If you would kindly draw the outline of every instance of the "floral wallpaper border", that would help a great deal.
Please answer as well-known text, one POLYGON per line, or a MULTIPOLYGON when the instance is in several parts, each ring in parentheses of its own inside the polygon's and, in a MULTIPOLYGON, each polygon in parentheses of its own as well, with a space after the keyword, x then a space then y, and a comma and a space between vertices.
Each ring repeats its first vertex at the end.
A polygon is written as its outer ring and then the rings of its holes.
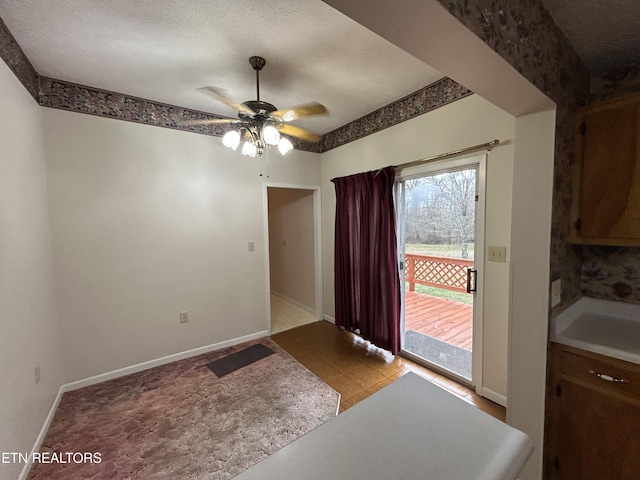
MULTIPOLYGON (((203 134, 221 136, 225 133, 228 127, 216 124, 202 125, 180 125, 182 120, 216 119, 224 117, 130 96, 123 94, 71 83, 46 77, 40 77, 40 90, 38 101, 41 106, 106 117, 203 134)), ((313 144, 294 139, 294 145, 297 149, 317 153, 321 153, 374 133, 468 96, 473 92, 448 78, 444 78, 401 99, 326 134, 321 142, 313 144)))
POLYGON ((36 101, 38 101, 39 91, 39 76, 15 39, 6 26, 1 17, 0 20, 0 56, 36 101))
POLYGON ((71 83, 46 77, 40 77, 40 88, 38 103, 42 106, 66 110, 156 126, 194 132, 204 134, 220 136, 225 133, 225 126, 216 124, 202 125, 180 125, 181 120, 195 120, 225 118, 219 116, 135 97, 123 94, 71 83))
POLYGON ((445 77, 388 105, 374 111, 341 127, 326 134, 322 142, 322 152, 324 152, 398 124, 407 120, 434 110, 445 105, 474 93, 470 90, 447 77, 445 77))
MULTIPOLYGON (((133 122, 215 136, 222 136, 228 127, 216 124, 204 125, 182 125, 181 120, 194 120, 224 118, 220 116, 83 85, 74 84, 63 80, 39 76, 18 44, 0 17, 0 56, 7 64, 41 106, 100 116, 133 122)), ((292 138, 295 148, 316 153, 321 153, 392 126, 474 93, 450 79, 444 78, 405 97, 326 134, 321 142, 313 144, 292 138)))

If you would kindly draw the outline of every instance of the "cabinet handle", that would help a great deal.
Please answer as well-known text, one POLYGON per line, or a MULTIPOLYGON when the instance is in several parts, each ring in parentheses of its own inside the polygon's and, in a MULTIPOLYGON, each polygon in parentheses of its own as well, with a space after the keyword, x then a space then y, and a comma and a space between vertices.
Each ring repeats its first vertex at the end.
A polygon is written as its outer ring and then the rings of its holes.
POLYGON ((597 372, 593 370, 589 370, 589 373, 596 376, 601 379, 610 382, 615 382, 619 383, 628 384, 629 382, 628 380, 621 378, 616 378, 609 375, 597 372))

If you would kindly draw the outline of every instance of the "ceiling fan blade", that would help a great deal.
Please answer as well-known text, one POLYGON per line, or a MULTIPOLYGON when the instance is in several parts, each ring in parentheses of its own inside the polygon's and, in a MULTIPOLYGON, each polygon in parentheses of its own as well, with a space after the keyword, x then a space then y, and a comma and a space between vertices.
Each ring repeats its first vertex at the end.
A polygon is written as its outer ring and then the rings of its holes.
POLYGON ((254 115, 255 113, 252 109, 243 104, 239 104, 230 99, 223 91, 224 90, 211 86, 208 86, 197 89, 212 96, 216 99, 224 103, 239 112, 245 113, 247 115, 254 115))
POLYGON ((287 124, 283 124, 276 127, 282 134, 289 135, 294 137, 299 138, 308 142, 315 143, 319 142, 322 138, 322 136, 313 133, 309 131, 299 127, 293 125, 287 124))
POLYGON ((311 102, 311 103, 294 106, 283 109, 279 109, 271 113, 271 116, 278 117, 285 121, 291 121, 315 115, 319 115, 328 113, 328 110, 322 104, 315 102, 311 102))
POLYGON ((222 118, 218 119, 206 119, 184 120, 180 121, 179 124, 184 126, 197 125, 220 124, 226 124, 245 123, 241 120, 222 118))

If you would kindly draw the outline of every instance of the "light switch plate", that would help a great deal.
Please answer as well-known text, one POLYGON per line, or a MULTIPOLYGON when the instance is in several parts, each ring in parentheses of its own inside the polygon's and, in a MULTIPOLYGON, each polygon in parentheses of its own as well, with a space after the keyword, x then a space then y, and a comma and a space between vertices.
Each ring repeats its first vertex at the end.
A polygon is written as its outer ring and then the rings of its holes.
POLYGON ((488 246, 488 261, 499 262, 506 262, 506 247, 498 246, 488 246))

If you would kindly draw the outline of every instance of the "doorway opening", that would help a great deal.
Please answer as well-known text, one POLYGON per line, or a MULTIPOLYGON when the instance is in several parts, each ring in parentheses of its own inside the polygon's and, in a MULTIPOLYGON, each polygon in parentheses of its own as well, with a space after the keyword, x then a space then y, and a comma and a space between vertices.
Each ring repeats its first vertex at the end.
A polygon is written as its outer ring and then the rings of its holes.
POLYGON ((480 348, 479 319, 476 293, 480 285, 475 251, 482 252, 483 210, 479 208, 485 192, 480 187, 481 171, 479 157, 471 159, 439 162, 423 166, 419 172, 399 177, 396 187, 398 210, 398 229, 400 265, 405 287, 402 293, 402 350, 405 355, 468 385, 476 385, 475 371, 479 370, 480 357, 475 351, 480 348))
POLYGON ((268 247, 267 266, 268 303, 269 307, 269 332, 276 333, 322 319, 320 280, 319 245, 319 194, 317 188, 270 184, 265 186, 266 200, 266 225, 268 247))

